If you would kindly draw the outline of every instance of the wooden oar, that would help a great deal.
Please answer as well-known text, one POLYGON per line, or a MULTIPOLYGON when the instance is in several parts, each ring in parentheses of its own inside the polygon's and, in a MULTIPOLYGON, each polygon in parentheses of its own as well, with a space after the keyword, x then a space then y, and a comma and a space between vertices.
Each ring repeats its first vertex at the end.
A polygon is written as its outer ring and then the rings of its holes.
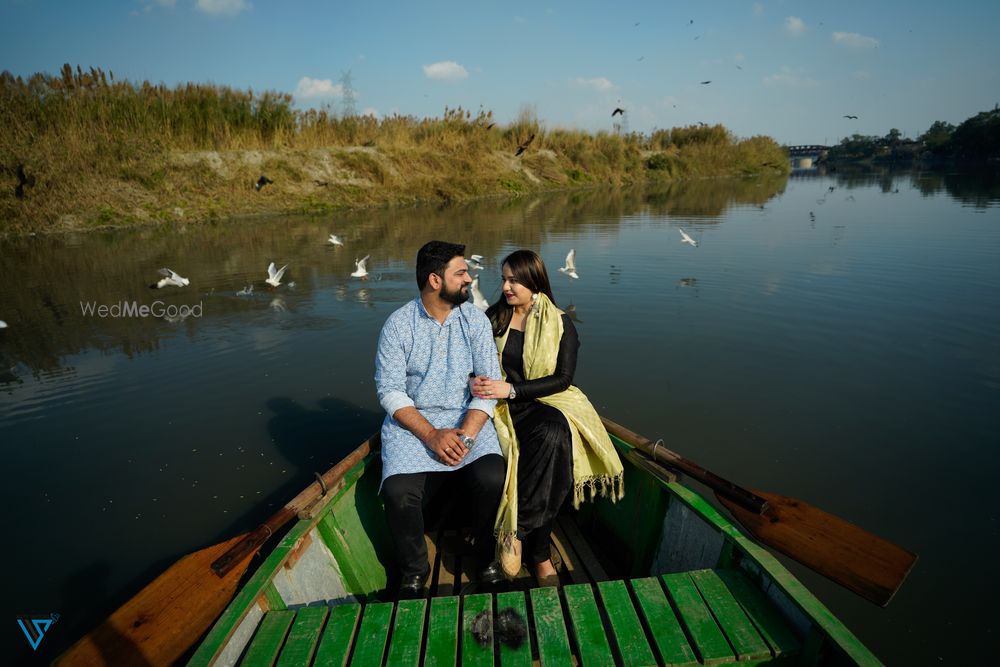
POLYGON ((345 473, 371 452, 379 448, 379 435, 375 434, 304 490, 255 530, 185 556, 144 588, 92 631, 83 637, 56 659, 55 663, 62 666, 131 665, 171 665, 205 632, 229 603, 252 557, 271 534, 323 495, 336 490, 345 473), (224 561, 218 569, 213 564, 224 561))
POLYGON ((656 462, 675 468, 710 487, 721 502, 758 541, 781 552, 868 600, 883 607, 888 604, 917 561, 916 555, 874 534, 796 498, 740 487, 708 471, 665 447, 629 430, 606 418, 601 418, 608 432, 638 449, 656 462))

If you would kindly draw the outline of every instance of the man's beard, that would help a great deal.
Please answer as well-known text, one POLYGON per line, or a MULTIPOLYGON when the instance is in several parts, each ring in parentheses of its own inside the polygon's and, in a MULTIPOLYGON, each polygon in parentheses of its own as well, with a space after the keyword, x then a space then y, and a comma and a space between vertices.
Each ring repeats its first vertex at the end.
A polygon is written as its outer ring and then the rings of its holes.
POLYGON ((469 296, 467 287, 462 286, 453 292, 448 291, 446 287, 442 286, 440 293, 441 298, 455 306, 459 306, 468 300, 469 296))

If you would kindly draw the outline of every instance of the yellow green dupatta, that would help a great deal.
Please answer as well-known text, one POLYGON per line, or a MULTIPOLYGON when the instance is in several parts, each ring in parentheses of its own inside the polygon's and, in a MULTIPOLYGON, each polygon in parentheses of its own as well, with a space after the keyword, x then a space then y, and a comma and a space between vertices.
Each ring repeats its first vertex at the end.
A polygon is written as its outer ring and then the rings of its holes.
MULTIPOLYGON (((572 454, 574 483, 573 504, 578 508, 589 490, 589 497, 608 496, 615 502, 623 496, 623 466, 597 412, 581 390, 572 385, 564 391, 536 399, 560 410, 566 418, 572 435, 572 454)), ((555 371, 559 346, 564 329, 560 311, 545 294, 537 294, 531 309, 525 320, 523 359, 525 378, 529 380, 549 376, 555 371)), ((505 485, 498 510, 495 528, 500 552, 509 551, 516 536, 518 511, 517 476, 519 446, 507 402, 497 401, 493 419, 507 466, 505 485)), ((502 357, 510 327, 496 340, 502 373, 502 357)))

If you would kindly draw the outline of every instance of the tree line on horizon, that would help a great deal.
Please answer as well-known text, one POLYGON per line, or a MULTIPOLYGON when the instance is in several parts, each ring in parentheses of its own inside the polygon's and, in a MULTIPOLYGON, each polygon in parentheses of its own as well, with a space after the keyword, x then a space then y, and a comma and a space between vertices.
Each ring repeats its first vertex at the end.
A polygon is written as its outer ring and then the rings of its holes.
POLYGON ((1000 160, 1000 105, 996 105, 992 110, 983 111, 965 120, 957 126, 942 120, 935 121, 925 132, 915 139, 904 138, 898 129, 893 128, 884 136, 869 136, 857 134, 845 138, 837 145, 831 148, 826 159, 830 161, 871 160, 878 161, 953 160, 1000 160))

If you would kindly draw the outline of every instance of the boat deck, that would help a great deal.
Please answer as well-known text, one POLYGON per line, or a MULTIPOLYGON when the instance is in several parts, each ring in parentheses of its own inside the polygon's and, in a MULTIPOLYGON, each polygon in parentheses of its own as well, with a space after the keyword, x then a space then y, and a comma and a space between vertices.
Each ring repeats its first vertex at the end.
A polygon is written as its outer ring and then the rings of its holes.
POLYGON ((801 652, 801 642, 764 597, 738 570, 700 570, 633 579, 610 578, 605 567, 571 520, 559 518, 553 532, 553 559, 560 562, 560 587, 537 588, 525 570, 501 592, 478 592, 474 576, 479 564, 473 561, 468 543, 456 532, 445 530, 427 538, 432 569, 428 599, 313 606, 267 612, 239 664, 244 665, 545 665, 679 665, 756 664, 791 658, 801 652), (528 640, 516 647, 496 640, 481 645, 472 632, 472 621, 484 611, 491 618, 511 606, 527 621, 528 640))

